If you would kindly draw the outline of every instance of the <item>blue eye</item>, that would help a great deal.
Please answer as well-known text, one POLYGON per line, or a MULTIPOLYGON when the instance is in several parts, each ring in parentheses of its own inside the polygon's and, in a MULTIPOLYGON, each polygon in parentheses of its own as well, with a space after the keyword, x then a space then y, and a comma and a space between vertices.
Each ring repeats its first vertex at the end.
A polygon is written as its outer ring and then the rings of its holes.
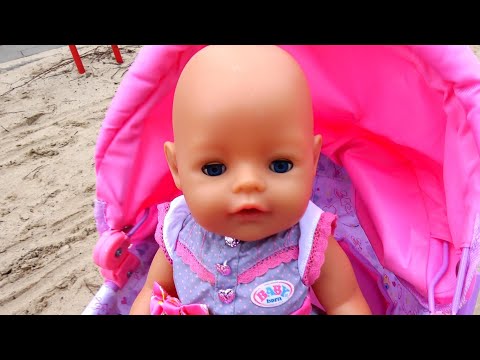
POLYGON ((203 166, 202 168, 202 172, 207 175, 210 176, 218 176, 222 174, 226 171, 226 166, 222 164, 218 163, 214 163, 216 164, 208 164, 203 166))
POLYGON ((293 164, 291 161, 285 160, 276 160, 271 163, 269 168, 274 172, 279 173, 285 173, 289 171, 293 168, 293 164))

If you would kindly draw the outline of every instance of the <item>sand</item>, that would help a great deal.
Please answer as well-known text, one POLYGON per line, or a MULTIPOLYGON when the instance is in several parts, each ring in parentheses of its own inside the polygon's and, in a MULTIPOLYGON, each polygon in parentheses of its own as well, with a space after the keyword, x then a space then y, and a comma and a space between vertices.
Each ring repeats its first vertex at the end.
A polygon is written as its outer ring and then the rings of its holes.
MULTIPOLYGON (((67 46, 29 57, 0 64, 0 314, 80 314, 103 282, 92 258, 92 250, 98 238, 93 215, 95 193, 94 150, 102 120, 120 82, 141 46, 119 46, 125 62, 120 65, 116 63, 109 46, 78 46, 87 73, 80 76, 75 67, 69 50, 67 46)), ((473 49, 480 57, 480 45, 473 45, 473 49)))
POLYGON ((92 259, 92 252, 97 236, 93 213, 93 203, 95 195, 94 148, 101 122, 122 77, 141 46, 121 46, 124 63, 120 65, 116 63, 109 46, 78 46, 87 74, 79 75, 67 46, 26 58, 8 62, 0 65, 0 197, 0 314, 80 314, 102 283, 102 279, 92 259))

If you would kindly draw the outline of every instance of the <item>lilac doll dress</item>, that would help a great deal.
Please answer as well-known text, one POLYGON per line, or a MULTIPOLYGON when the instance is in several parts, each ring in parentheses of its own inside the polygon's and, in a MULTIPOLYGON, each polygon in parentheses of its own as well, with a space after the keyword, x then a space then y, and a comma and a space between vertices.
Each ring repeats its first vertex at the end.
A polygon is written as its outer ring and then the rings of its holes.
POLYGON ((310 287, 320 275, 329 236, 333 234, 336 224, 336 215, 322 210, 311 201, 299 223, 284 231, 259 241, 245 242, 211 233, 202 228, 193 218, 182 195, 170 202, 159 205, 159 223, 154 237, 173 267, 174 281, 178 296, 182 304, 205 304, 210 314, 229 315, 250 314, 269 315, 308 314, 312 312, 310 287))

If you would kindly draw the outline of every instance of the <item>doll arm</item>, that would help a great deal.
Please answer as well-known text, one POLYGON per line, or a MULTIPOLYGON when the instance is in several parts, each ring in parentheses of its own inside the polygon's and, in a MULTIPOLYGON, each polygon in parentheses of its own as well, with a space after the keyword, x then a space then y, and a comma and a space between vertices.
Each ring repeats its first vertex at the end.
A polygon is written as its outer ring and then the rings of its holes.
POLYGON ((325 260, 319 277, 312 286, 317 298, 329 315, 367 315, 372 313, 364 297, 358 284, 351 264, 346 254, 334 238, 331 235, 328 240, 328 245, 325 254, 325 260))
POLYGON ((153 259, 144 285, 142 289, 139 293, 132 306, 130 312, 131 315, 150 315, 150 300, 152 295, 154 282, 156 282, 162 286, 169 295, 176 297, 177 295, 173 279, 173 270, 172 266, 167 259, 162 249, 158 249, 153 259))

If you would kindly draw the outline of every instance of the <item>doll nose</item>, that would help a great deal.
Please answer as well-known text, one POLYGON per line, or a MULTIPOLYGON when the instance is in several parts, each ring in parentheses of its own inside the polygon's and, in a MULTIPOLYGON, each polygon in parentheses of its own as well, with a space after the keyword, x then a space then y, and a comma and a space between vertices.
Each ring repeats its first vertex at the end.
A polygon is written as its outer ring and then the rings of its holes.
POLYGON ((237 175, 233 185, 233 189, 232 189, 234 193, 247 192, 262 192, 266 190, 266 185, 264 179, 258 174, 256 174, 254 170, 248 169, 242 169, 242 171, 237 175))

